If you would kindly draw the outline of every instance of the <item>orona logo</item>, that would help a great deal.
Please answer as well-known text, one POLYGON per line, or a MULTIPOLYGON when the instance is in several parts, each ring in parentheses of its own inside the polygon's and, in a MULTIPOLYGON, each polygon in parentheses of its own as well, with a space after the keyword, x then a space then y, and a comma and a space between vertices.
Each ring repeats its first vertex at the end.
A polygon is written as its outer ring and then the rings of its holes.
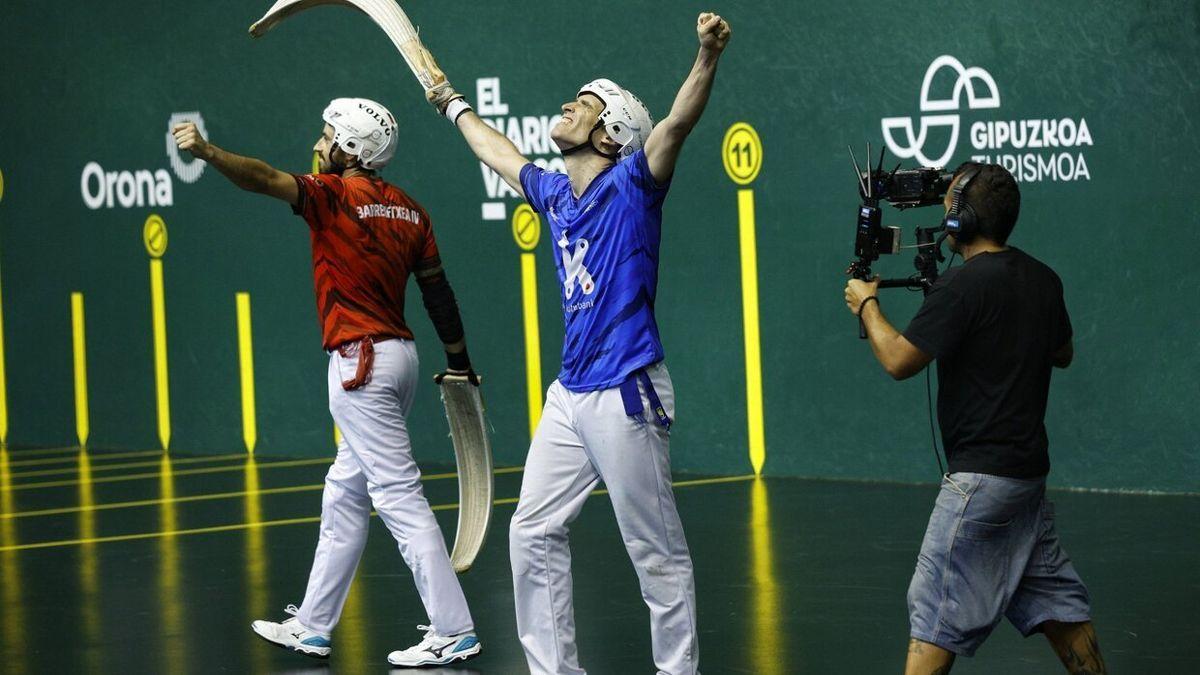
MULTIPOLYGON (((943 55, 936 58, 927 69, 921 86, 919 127, 915 129, 912 117, 885 117, 880 120, 885 143, 896 156, 903 159, 914 158, 924 166, 946 166, 958 148, 962 119, 961 110, 975 110, 1000 109, 1001 103, 1000 92, 992 75, 980 67, 965 67, 955 56, 943 55), (939 97, 935 91, 938 74, 947 69, 953 76, 953 85, 948 95, 939 97), (931 144, 935 135, 945 137, 931 130, 945 129, 950 137, 945 146, 931 144)), ((1091 133, 1085 118, 1052 117, 1020 120, 976 120, 970 125, 969 140, 976 153, 971 155, 972 161, 1001 164, 1019 181, 1033 182, 1045 180, 1063 181, 1090 180, 1090 173, 1083 153, 1058 150, 1094 145, 1091 133)))
MULTIPOLYGON (((84 166, 80 180, 81 196, 88 209, 112 208, 116 207, 127 208, 147 206, 161 207, 173 205, 173 185, 171 176, 165 169, 147 170, 149 169, 109 171, 96 161, 90 161, 84 166)), ((166 152, 175 175, 185 183, 195 183, 203 173, 205 162, 190 158, 185 160, 176 146, 170 130, 175 124, 186 121, 192 121, 196 123, 202 135, 207 136, 202 117, 199 112, 181 112, 172 114, 168 122, 166 136, 166 152)))

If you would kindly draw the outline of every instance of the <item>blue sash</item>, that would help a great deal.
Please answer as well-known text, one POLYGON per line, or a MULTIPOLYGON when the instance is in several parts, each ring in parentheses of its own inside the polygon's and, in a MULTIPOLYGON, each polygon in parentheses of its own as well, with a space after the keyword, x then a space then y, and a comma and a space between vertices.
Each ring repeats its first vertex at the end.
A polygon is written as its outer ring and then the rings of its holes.
POLYGON ((626 414, 644 423, 646 421, 643 413, 644 409, 638 387, 638 382, 641 381, 644 387, 651 407, 657 418, 659 424, 669 431, 673 421, 667 414, 653 386, 649 376, 644 369, 639 369, 629 375, 620 386, 620 390, 626 414))

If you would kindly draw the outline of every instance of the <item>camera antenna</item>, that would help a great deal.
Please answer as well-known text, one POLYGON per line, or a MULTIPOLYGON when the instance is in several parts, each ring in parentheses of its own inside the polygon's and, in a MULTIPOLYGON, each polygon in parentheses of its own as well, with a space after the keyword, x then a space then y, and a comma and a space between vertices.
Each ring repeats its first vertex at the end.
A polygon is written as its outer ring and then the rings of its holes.
POLYGON ((862 178, 862 172, 853 153, 852 147, 849 143, 847 146, 848 152, 851 158, 855 173, 859 183, 861 193, 864 197, 868 197, 868 189, 862 178))
MULTIPOLYGON (((869 174, 867 179, 868 191, 868 199, 872 198, 873 185, 873 175, 869 174)), ((866 152, 865 159, 869 162, 872 153, 870 141, 868 139, 866 146, 866 152)), ((868 169, 870 169, 870 165, 868 163, 868 169)))
POLYGON ((881 147, 880 150, 879 159, 877 165, 876 172, 882 172, 882 169, 885 152, 885 147, 881 147))

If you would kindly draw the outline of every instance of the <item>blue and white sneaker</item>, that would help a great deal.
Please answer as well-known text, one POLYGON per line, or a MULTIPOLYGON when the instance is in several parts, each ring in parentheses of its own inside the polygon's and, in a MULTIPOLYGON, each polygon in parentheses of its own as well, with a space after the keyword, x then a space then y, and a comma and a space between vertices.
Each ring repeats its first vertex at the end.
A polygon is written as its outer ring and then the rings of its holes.
POLYGON ((481 645, 474 631, 451 636, 441 636, 436 634, 430 626, 420 625, 417 629, 426 631, 422 642, 407 649, 390 652, 387 659, 391 665, 399 667, 419 667, 444 665, 469 659, 479 654, 481 650, 481 645))
POLYGON ((327 659, 331 651, 331 643, 330 636, 315 632, 302 625, 296 616, 298 610, 295 605, 288 605, 284 611, 293 616, 280 623, 261 620, 254 621, 251 625, 253 631, 263 639, 279 646, 314 658, 327 659))

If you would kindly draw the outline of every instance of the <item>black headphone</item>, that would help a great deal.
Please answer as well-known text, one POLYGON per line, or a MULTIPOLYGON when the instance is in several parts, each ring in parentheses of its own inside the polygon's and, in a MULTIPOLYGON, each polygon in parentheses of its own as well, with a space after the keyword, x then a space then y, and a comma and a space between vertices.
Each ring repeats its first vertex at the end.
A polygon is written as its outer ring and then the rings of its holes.
POLYGON ((974 167, 964 172, 952 190, 951 205, 943 220, 943 227, 949 234, 953 234, 960 243, 968 243, 978 235, 978 217, 972 206, 966 201, 964 193, 969 184, 980 172, 979 168, 974 167))

